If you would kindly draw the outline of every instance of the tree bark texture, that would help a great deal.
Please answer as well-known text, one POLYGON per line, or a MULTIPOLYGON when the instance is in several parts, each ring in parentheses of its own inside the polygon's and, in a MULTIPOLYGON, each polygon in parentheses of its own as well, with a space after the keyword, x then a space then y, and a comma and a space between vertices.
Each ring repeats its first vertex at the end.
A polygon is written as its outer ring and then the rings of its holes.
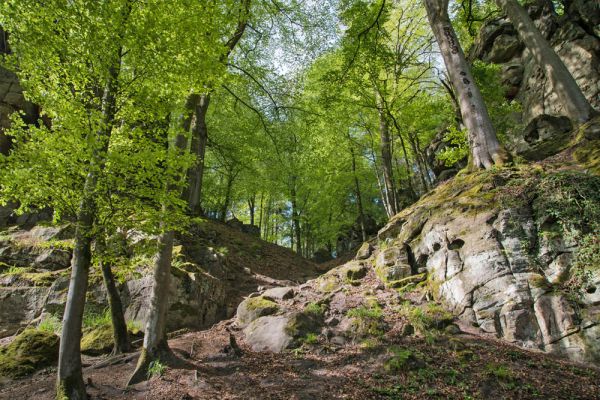
MULTIPOLYGON (((158 236, 158 249, 154 263, 153 283, 150 301, 150 308, 146 323, 143 346, 136 368, 129 380, 128 385, 136 384, 147 379, 148 368, 153 361, 160 360, 164 362, 168 361, 174 357, 168 347, 166 331, 166 323, 169 298, 169 290, 171 275, 172 256, 175 234, 174 230, 166 230, 158 236)), ((187 139, 186 135, 178 134, 175 141, 175 152, 184 153, 187 149, 187 139)), ((181 190, 180 182, 172 182, 166 187, 167 191, 181 190)), ((166 214, 170 211, 168 206, 163 205, 162 212, 166 214)))
POLYGON ((474 81, 470 68, 451 23, 448 13, 448 0, 424 0, 429 20, 440 49, 452 84, 455 89, 463 121, 468 131, 468 138, 471 155, 471 166, 476 169, 483 168, 487 169, 496 164, 501 164, 507 159, 507 154, 499 143, 486 106, 480 91, 474 81))

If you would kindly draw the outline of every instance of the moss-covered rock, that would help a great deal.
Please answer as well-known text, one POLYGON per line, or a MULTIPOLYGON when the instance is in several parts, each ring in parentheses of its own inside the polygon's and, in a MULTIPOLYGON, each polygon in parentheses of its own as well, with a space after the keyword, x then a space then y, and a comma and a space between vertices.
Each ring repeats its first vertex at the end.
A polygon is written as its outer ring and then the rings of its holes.
POLYGON ((112 325, 101 325, 93 328, 86 329, 83 333, 81 341, 81 352, 90 355, 98 355, 108 353, 112 350, 114 343, 112 325))
POLYGON ((262 296, 258 296, 256 297, 251 297, 239 304, 237 311, 237 321, 240 326, 246 326, 253 321, 261 317, 274 314, 280 309, 277 303, 262 296))
POLYGON ((0 376, 10 377, 13 378, 28 375, 38 370, 54 364, 58 360, 59 344, 59 337, 52 333, 34 329, 27 329, 17 336, 14 341, 0 349, 0 376))

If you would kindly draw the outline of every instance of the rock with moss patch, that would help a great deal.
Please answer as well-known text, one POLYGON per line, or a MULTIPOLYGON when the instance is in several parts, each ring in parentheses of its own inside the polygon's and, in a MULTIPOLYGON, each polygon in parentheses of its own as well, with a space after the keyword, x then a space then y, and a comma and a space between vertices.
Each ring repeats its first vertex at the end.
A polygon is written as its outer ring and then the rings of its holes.
POLYGON ((13 378, 28 375, 38 370, 52 365, 58 360, 59 342, 59 337, 53 333, 32 329, 27 329, 19 335, 8 345, 0 349, 0 376, 9 377, 13 378))
POLYGON ((49 289, 45 287, 0 287, 0 338, 10 336, 14 334, 25 326, 37 316, 44 304, 49 289))
POLYGON ((109 353, 114 346, 113 332, 112 325, 104 324, 96 327, 85 329, 81 341, 81 353, 94 356, 109 353))
POLYGON ((407 252, 405 249, 399 247, 393 246, 380 251, 375 262, 375 272, 382 282, 387 285, 390 282, 397 281, 411 275, 411 269, 407 252))
POLYGON ((371 255, 373 250, 373 246, 368 242, 364 242, 357 252, 355 259, 359 260, 363 260, 368 259, 371 255))
POLYGON ((274 314, 280 309, 277 303, 262 296, 251 297, 243 301, 238 307, 236 317, 237 324, 241 327, 245 327, 258 318, 274 314))
POLYGON ((368 268, 363 264, 359 262, 351 262, 341 267, 338 271, 339 275, 343 280, 353 282, 351 281, 356 281, 362 279, 366 276, 368 272, 368 268))

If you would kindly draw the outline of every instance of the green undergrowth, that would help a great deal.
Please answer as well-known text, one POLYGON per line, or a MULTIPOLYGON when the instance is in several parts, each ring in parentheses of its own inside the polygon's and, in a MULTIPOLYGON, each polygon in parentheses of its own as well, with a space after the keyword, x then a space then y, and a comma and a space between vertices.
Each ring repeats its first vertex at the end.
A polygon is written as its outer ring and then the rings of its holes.
POLYGON ((442 330, 454 321, 454 316, 440 305, 432 302, 429 302, 421 306, 412 305, 410 302, 407 302, 399 308, 399 313, 407 320, 409 324, 413 326, 416 331, 426 336, 432 334, 436 331, 442 330))
POLYGON ((354 329, 355 338, 364 337, 378 338, 383 336, 385 332, 385 327, 384 314, 382 309, 375 299, 367 299, 366 304, 348 311, 346 315, 354 320, 352 322, 354 329))
MULTIPOLYGON (((108 309, 101 313, 85 313, 83 321, 83 333, 81 341, 81 349, 82 353, 92 355, 98 355, 110 352, 114 345, 113 330, 111 317, 108 309)), ((130 338, 136 336, 140 335, 141 329, 141 325, 135 321, 127 321, 127 328, 130 338)))

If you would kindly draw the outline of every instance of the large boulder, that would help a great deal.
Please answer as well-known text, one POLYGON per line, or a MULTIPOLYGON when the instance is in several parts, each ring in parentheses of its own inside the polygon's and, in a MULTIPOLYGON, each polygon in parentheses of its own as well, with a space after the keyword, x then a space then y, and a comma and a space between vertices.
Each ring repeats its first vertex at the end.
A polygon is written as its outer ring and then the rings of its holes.
POLYGON ((48 287, 0 287, 0 338, 10 336, 26 326, 33 320, 41 314, 48 291, 48 287))
MULTIPOLYGON (((201 329, 206 328, 226 317, 226 311, 225 306, 226 302, 224 289, 221 283, 217 279, 206 273, 200 271, 196 272, 185 272, 174 268, 172 272, 169 291, 169 307, 167 313, 167 329, 171 331, 183 328, 201 329)), ((121 291, 121 297, 125 311, 126 319, 139 322, 143 326, 149 312, 149 308, 153 277, 149 275, 142 278, 126 282, 121 291)))
POLYGON ((17 336, 11 343, 4 347, 0 348, 0 376, 13 378, 20 377, 30 374, 42 368, 54 365, 58 359, 59 349, 59 338, 54 333, 32 329, 27 329, 17 336))
MULTIPOLYGON (((532 202, 521 200, 514 193, 514 188, 524 184, 521 173, 511 172, 512 185, 506 186, 506 200, 498 203, 495 196, 482 191, 507 184, 506 178, 465 176, 450 184, 440 187, 436 192, 400 214, 379 232, 379 236, 404 242, 413 254, 412 261, 416 268, 426 267, 429 286, 435 299, 439 300, 464 322, 483 331, 523 347, 543 350, 579 361, 600 362, 600 348, 598 340, 600 313, 598 290, 599 274, 592 274, 577 287, 562 285, 572 276, 577 252, 583 242, 574 239, 570 226, 585 226, 580 224, 591 223, 580 216, 568 217, 565 205, 550 210, 545 197, 532 202), (549 216, 551 212, 560 213, 564 219, 559 220, 549 216), (426 219, 420 211, 424 207, 429 211, 426 219), (417 235, 411 230, 418 225, 417 235), (514 204, 508 208, 502 204, 514 204)), ((539 185, 551 184, 555 192, 567 185, 565 197, 594 192, 600 178, 578 173, 550 173, 534 181, 526 192, 539 185)), ((380 252, 375 261, 377 266, 387 266, 407 262, 400 248, 391 247, 380 252)))
POLYGON ((272 300, 264 296, 254 296, 256 297, 251 297, 243 301, 238 307, 236 315, 236 321, 239 327, 245 327, 252 322, 257 319, 264 316, 275 314, 279 309, 278 305, 272 300))

